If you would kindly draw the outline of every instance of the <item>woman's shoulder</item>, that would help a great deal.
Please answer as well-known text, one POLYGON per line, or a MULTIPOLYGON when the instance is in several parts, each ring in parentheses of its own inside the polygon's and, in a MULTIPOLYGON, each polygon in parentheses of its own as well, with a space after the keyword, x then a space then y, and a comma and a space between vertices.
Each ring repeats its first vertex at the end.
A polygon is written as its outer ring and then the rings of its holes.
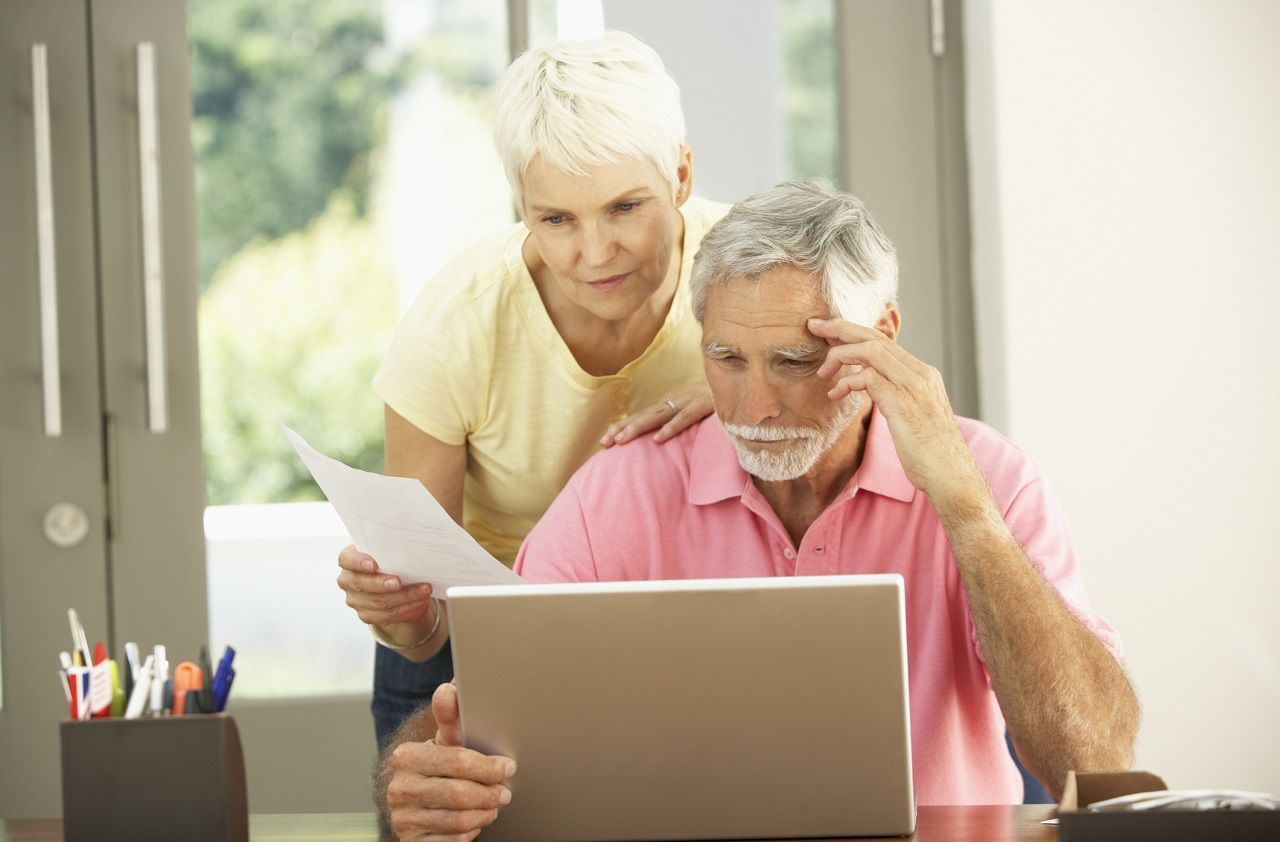
POLYGON ((523 265, 520 250, 528 232, 522 223, 517 222, 504 226, 499 230, 465 247, 448 260, 424 285, 424 291, 430 290, 434 294, 482 295, 494 288, 515 282, 523 265))
POLYGON ((695 226, 701 234, 705 233, 710 227, 727 213, 732 205, 691 195, 681 208, 687 224, 695 226))
POLYGON ((452 320, 462 309, 474 316, 487 311, 497 312, 519 281, 523 264, 519 250, 528 232, 521 223, 513 223, 461 250, 423 283, 406 317, 407 322, 440 322, 452 320))

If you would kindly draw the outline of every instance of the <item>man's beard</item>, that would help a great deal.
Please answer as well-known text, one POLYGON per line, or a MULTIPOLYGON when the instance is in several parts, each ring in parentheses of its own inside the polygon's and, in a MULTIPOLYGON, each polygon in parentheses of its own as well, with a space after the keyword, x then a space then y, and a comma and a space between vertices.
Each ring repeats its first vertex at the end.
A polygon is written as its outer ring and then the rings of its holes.
POLYGON ((841 401, 836 414, 829 424, 819 428, 776 426, 748 426, 722 423, 735 447, 740 465, 748 473, 764 481, 773 482, 792 480, 805 475, 851 425, 861 409, 863 399, 861 393, 855 393, 841 401), (792 446, 778 450, 752 449, 745 440, 766 441, 779 441, 788 439, 795 440, 792 446))

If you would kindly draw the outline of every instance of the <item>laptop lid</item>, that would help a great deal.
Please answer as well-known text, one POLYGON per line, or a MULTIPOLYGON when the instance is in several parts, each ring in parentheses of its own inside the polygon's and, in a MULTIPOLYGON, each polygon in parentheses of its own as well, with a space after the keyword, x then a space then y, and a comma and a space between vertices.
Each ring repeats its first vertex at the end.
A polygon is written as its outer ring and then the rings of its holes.
POLYGON ((494 842, 733 839, 909 834, 915 830, 915 804, 911 772, 903 579, 885 575, 464 587, 449 589, 450 630, 465 744, 515 758, 520 768, 510 783, 513 799, 481 837, 494 842))

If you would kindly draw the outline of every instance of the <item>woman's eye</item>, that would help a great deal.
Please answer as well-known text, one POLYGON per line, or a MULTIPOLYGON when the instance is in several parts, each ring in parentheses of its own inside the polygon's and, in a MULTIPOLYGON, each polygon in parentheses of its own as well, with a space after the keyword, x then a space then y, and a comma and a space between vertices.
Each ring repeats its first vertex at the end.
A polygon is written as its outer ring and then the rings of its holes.
POLYGON ((628 212, 635 209, 639 205, 638 201, 619 203, 616 207, 616 209, 621 212, 628 212))
POLYGON ((564 215, 554 214, 553 215, 549 215, 543 218, 543 222, 550 225, 555 226, 561 225, 565 220, 564 215))

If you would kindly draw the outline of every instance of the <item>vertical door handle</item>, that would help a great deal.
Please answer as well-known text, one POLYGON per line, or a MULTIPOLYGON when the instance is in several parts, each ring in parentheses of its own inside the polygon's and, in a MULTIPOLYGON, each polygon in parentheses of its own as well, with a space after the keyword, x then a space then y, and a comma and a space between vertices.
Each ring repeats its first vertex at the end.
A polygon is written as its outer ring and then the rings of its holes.
POLYGON ((148 426, 152 433, 162 433, 168 430, 167 358, 165 347, 164 294, 162 253, 156 77, 154 43, 142 42, 136 47, 141 225, 142 231, 142 263, 145 323, 148 426))
POLYGON ((60 437, 62 430, 57 288, 48 79, 47 46, 39 42, 31 47, 36 203, 37 266, 40 297, 41 357, 45 435, 51 438, 60 437))

